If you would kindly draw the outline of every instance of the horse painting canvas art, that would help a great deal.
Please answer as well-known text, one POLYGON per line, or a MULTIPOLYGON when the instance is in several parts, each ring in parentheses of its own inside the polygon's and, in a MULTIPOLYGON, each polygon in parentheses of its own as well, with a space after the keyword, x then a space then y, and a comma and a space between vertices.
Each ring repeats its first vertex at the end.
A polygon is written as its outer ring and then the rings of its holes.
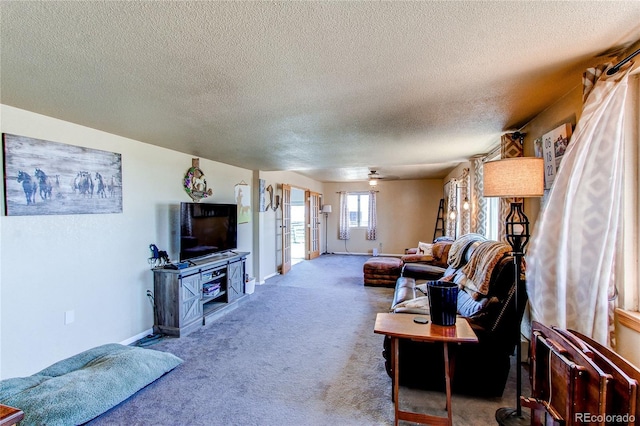
POLYGON ((122 154, 3 133, 5 216, 40 215, 122 213, 122 168, 121 155, 122 154))
POLYGON ((236 202, 238 210, 238 224, 246 223, 250 223, 251 213, 251 207, 250 203, 251 197, 251 191, 250 186, 243 181, 242 183, 236 184, 234 189, 236 202))

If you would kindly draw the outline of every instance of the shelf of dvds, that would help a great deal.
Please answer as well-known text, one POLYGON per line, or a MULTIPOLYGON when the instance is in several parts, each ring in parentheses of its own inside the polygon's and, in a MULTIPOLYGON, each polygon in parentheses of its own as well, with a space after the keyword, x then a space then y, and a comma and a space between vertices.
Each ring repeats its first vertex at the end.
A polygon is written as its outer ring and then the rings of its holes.
POLYGON ((180 270, 158 268, 154 269, 154 295, 156 307, 154 330, 162 333, 179 337, 187 335, 205 324, 241 298, 244 294, 245 263, 249 252, 240 252, 213 256, 195 263, 189 267, 180 270))

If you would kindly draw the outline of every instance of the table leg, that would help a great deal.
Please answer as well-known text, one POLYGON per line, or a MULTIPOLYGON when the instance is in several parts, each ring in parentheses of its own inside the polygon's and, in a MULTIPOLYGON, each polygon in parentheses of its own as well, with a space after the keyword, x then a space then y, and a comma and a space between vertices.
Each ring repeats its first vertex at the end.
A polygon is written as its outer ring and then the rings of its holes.
POLYGON ((391 337, 391 347, 393 370, 393 375, 392 398, 394 401, 394 426, 398 426, 400 420, 402 420, 414 423, 419 423, 433 425, 452 426, 451 380, 452 374, 451 370, 453 362, 450 364, 448 342, 443 342, 444 359, 446 390, 446 403, 447 417, 436 416, 434 415, 404 411, 400 410, 399 393, 399 338, 391 337))
POLYGON ((399 339, 395 337, 391 337, 391 342, 393 361, 393 367, 394 375, 393 384, 392 395, 394 402, 394 425, 398 426, 399 418, 399 339))
POLYGON ((444 341, 443 343, 444 353, 445 374, 446 388, 446 407, 448 418, 448 424, 451 426, 452 424, 451 394, 451 373, 450 369, 449 360, 448 342, 444 341))

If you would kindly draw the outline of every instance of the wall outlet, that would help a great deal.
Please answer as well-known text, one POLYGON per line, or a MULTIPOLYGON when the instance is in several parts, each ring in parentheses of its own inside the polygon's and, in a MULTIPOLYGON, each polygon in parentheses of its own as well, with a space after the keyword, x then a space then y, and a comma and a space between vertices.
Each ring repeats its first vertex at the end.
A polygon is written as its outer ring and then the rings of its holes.
POLYGON ((73 310, 68 310, 70 311, 65 311, 65 325, 67 325, 73 323, 75 320, 75 311, 73 310))

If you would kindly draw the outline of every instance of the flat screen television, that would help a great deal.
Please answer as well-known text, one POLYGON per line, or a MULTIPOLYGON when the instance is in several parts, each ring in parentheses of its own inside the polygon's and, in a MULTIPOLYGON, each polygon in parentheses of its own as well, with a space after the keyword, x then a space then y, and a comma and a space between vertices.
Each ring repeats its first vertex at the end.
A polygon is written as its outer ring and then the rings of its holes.
POLYGON ((217 253, 237 249, 237 204, 192 203, 182 202, 180 206, 180 261, 187 261, 217 253))

